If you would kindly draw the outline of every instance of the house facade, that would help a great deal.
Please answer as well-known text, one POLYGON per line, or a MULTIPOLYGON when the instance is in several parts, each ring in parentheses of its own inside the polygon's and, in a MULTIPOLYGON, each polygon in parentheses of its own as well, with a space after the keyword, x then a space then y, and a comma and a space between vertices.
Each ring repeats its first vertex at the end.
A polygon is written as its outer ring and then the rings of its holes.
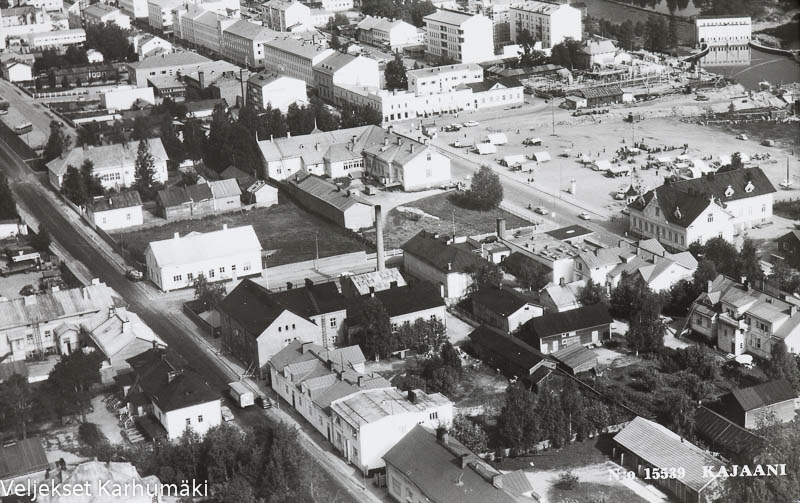
POLYGON ((250 77, 247 82, 247 102, 253 106, 257 111, 262 112, 269 106, 286 114, 289 106, 295 102, 299 107, 307 102, 306 83, 302 80, 291 77, 287 77, 273 72, 261 72, 250 77))
POLYGON ((477 320, 508 333, 512 332, 532 318, 543 315, 543 308, 528 301, 519 294, 508 288, 501 288, 487 287, 479 290, 474 294, 472 299, 473 313, 477 320))
POLYGON ((91 204, 87 206, 88 214, 94 225, 104 230, 111 230, 135 226, 143 224, 142 202, 138 192, 134 191, 127 191, 100 197, 96 197, 91 204))
POLYGON ((598 345, 611 336, 611 324, 613 320, 606 307, 602 305, 591 305, 560 313, 549 313, 539 317, 532 318, 521 327, 518 333, 518 337, 525 342, 545 354, 553 353, 559 350, 574 344, 587 345, 598 345))
POLYGON ((792 230, 777 239, 777 252, 775 253, 781 260, 785 260, 787 264, 795 268, 800 267, 800 231, 792 230))
POLYGON ((423 230, 401 246, 404 252, 403 257, 403 263, 405 272, 413 277, 434 283, 444 288, 444 297, 450 301, 462 298, 467 292, 472 283, 471 271, 480 263, 481 258, 466 245, 466 238, 462 242, 448 241, 438 235, 423 230))
POLYGON ((760 429, 767 420, 782 423, 793 421, 800 403, 797 393, 786 379, 777 379, 746 388, 735 389, 721 398, 718 407, 726 418, 746 429, 760 429))
POLYGON ((424 17, 426 36, 426 56, 432 59, 447 59, 462 63, 476 63, 493 59, 494 55, 493 24, 492 20, 480 14, 473 15, 460 12, 439 9, 434 13, 424 17))
POLYGON ((322 41, 312 40, 298 40, 290 36, 286 36, 264 43, 264 66, 268 70, 280 73, 287 76, 302 80, 309 86, 315 85, 313 66, 334 54, 333 50, 326 47, 322 41))
POLYGON ((512 5, 509 11, 509 17, 511 40, 517 42, 522 31, 527 30, 536 42, 541 42, 542 49, 549 49, 569 38, 580 41, 582 37, 582 18, 580 10, 565 4, 536 1, 526 1, 519 4, 512 5))
POLYGON ((222 31, 221 44, 222 56, 237 64, 249 68, 264 68, 264 51, 263 46, 264 42, 274 39, 277 33, 260 25, 240 19, 222 31))
POLYGON ((202 273, 210 282, 233 279, 260 274, 262 269, 261 245, 251 225, 228 229, 224 224, 222 230, 203 233, 194 233, 181 237, 177 232, 172 239, 150 242, 144 253, 147 266, 147 277, 164 292, 192 286, 195 279, 202 273))

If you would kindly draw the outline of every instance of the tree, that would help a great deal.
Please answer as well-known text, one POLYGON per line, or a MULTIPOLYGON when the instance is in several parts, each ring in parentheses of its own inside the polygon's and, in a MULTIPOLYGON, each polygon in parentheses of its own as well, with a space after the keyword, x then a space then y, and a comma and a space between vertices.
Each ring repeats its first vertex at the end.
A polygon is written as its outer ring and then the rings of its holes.
POLYGON ((81 176, 83 179, 87 197, 86 201, 87 203, 91 202, 94 197, 105 195, 105 190, 99 177, 94 174, 94 162, 90 159, 85 159, 81 166, 80 170, 81 176))
POLYGON ((50 133, 43 154, 45 161, 48 162, 62 155, 65 151, 69 150, 71 143, 71 137, 66 136, 62 125, 60 122, 54 120, 50 122, 50 133))
POLYGON ((674 432, 683 437, 691 439, 694 437, 694 427, 695 405, 686 393, 679 391, 671 391, 664 396, 660 410, 662 411, 661 423, 674 432))
POLYGON ((446 340, 446 330, 443 323, 437 318, 429 319, 418 318, 413 324, 403 325, 398 330, 397 336, 400 347, 412 349, 420 353, 424 353, 437 350, 446 340))
POLYGON ((186 154, 183 143, 179 139, 171 116, 166 114, 162 118, 160 126, 160 138, 167 154, 170 160, 175 163, 180 163, 186 158, 186 154))
POLYGON ((354 327, 356 327, 355 339, 366 357, 375 359, 388 357, 394 349, 394 337, 392 333, 389 317, 381 301, 373 296, 357 300, 353 308, 348 311, 348 319, 352 318, 354 327))
POLYGON ((620 32, 618 37, 620 45, 622 48, 629 51, 634 49, 634 40, 636 36, 634 23, 629 19, 623 22, 620 26, 620 32))
POLYGON ((640 276, 624 275, 615 288, 611 291, 610 298, 610 306, 611 314, 616 317, 627 319, 634 315, 640 306, 645 296, 650 293, 647 285, 640 276))
POLYGON ((40 225, 38 233, 35 235, 31 241, 31 246, 36 250, 40 252, 46 252, 49 248, 51 243, 51 239, 49 234, 47 230, 44 226, 40 225))
POLYGON ((503 273, 498 265, 488 261, 482 260, 475 266, 470 269, 472 282, 470 289, 473 293, 485 288, 498 288, 502 285, 503 277, 503 273))
POLYGON ((505 394, 505 402, 498 418, 498 435, 503 445, 516 447, 524 451, 531 450, 537 441, 538 435, 538 426, 535 421, 536 395, 520 383, 515 383, 507 387, 505 394))
POLYGON ((744 240, 742 248, 739 254, 738 264, 737 269, 741 275, 751 282, 756 282, 764 278, 764 274, 757 255, 757 248, 751 239, 748 238, 744 240))
POLYGON ((542 65, 547 62, 547 57, 545 53, 534 49, 535 41, 528 30, 523 29, 518 36, 517 42, 521 47, 522 51, 519 53, 518 66, 521 67, 530 67, 542 65))
POLYGON ((210 283, 202 272, 195 279, 193 283, 194 293, 195 299, 201 302, 206 311, 216 308, 226 295, 226 286, 221 282, 210 283))
POLYGON ((206 138, 205 133, 199 120, 193 118, 187 120, 184 125, 183 132, 183 147, 189 159, 196 161, 202 159, 204 150, 204 145, 206 138))
POLYGON ((345 103, 342 107, 341 114, 341 128, 349 128, 367 125, 381 125, 383 118, 380 111, 367 105, 353 105, 349 103, 345 103))
POLYGON ((579 64, 580 60, 580 52, 582 48, 582 42, 567 37, 566 39, 552 47, 551 52, 550 62, 554 64, 562 66, 571 69, 579 64))
POLYGON ((106 62, 112 62, 123 61, 130 56, 132 47, 128 38, 128 31, 111 22, 105 24, 97 23, 92 23, 85 28, 86 34, 86 47, 90 49, 95 49, 102 53, 106 62))
POLYGON ((462 200, 468 207, 482 211, 498 208, 504 197, 503 187, 498 175, 488 166, 484 165, 474 173, 470 187, 463 195, 462 200))
POLYGON ((677 47, 679 41, 678 36, 678 19, 674 14, 669 16, 668 29, 667 47, 672 48, 677 47))
POLYGON ((637 309, 632 312, 628 331, 626 335, 626 341, 630 349, 635 351, 637 355, 641 352, 646 353, 656 353, 663 347, 663 340, 666 333, 666 325, 660 317, 662 306, 659 296, 647 290, 644 292, 637 309))
POLYGON ((583 305, 604 304, 608 304, 608 296, 605 287, 602 285, 594 282, 592 278, 589 278, 584 287, 581 288, 578 293, 578 301, 583 305))
POLYGON ((342 45, 337 35, 338 34, 333 33, 331 37, 331 39, 329 43, 330 48, 336 51, 340 50, 342 46, 342 45))
POLYGON ((796 355, 789 353, 785 343, 780 341, 773 343, 770 350, 771 356, 766 365, 764 371, 770 379, 785 379, 789 381, 796 390, 800 389, 800 364, 796 355))
POLYGON ((668 27, 662 16, 650 15, 646 23, 645 47, 648 51, 655 52, 663 52, 667 47, 669 38, 668 27))
POLYGON ((32 419, 32 411, 33 393, 27 378, 15 373, 8 378, 5 383, 0 384, 0 415, 9 422, 13 423, 20 438, 27 439, 27 425, 32 419))
POLYGON ((768 279, 768 283, 785 292, 792 293, 797 293, 800 288, 800 275, 794 270, 783 260, 778 260, 774 265, 768 279))
POLYGON ((384 74, 385 78, 386 87, 391 90, 406 90, 408 86, 407 74, 406 73, 407 70, 403 61, 401 54, 397 53, 394 59, 388 63, 386 65, 384 74))
POLYGON ((62 194, 76 205, 85 205, 88 198, 88 192, 83 175, 78 169, 70 165, 68 167, 62 183, 62 194))
POLYGON ((70 45, 67 49, 65 53, 64 58, 69 65, 83 65, 88 64, 88 58, 86 50, 80 47, 74 45, 70 45))
POLYGON ((150 153, 149 146, 146 140, 140 140, 138 146, 134 169, 134 187, 144 195, 150 193, 155 181, 155 163, 152 154, 150 153))
POLYGON ((62 414, 76 411, 81 414, 83 422, 87 422, 85 412, 91 400, 90 387, 94 384, 100 382, 100 368, 103 357, 99 351, 87 353, 77 347, 71 354, 63 355, 59 361, 51 371, 48 377, 48 383, 55 391, 54 395, 58 401, 57 408, 62 414))
POLYGON ((293 503, 303 501, 321 501, 317 479, 318 473, 306 451, 298 448, 298 440, 296 431, 290 426, 281 423, 275 426, 268 438, 264 440, 262 467, 258 471, 260 481, 258 494, 266 498, 266 503, 293 503))
POLYGON ((485 431, 481 425, 460 414, 456 414, 449 432, 452 436, 473 452, 481 454, 488 451, 488 437, 485 431))
POLYGON ((552 275, 552 271, 542 264, 520 253, 513 253, 503 262, 503 266, 507 272, 515 276, 518 285, 529 290, 539 290, 548 284, 552 275))
POLYGON ((14 219, 18 218, 15 199, 10 187, 8 183, 8 179, 4 172, 0 171, 0 219, 14 219))
POLYGON ((99 144, 100 140, 100 134, 99 125, 95 122, 88 122, 78 126, 77 131, 78 145, 85 146, 94 146, 99 144))
POLYGON ((141 115, 137 115, 134 120, 132 138, 135 141, 140 141, 145 140, 150 137, 151 129, 150 122, 147 116, 141 115))

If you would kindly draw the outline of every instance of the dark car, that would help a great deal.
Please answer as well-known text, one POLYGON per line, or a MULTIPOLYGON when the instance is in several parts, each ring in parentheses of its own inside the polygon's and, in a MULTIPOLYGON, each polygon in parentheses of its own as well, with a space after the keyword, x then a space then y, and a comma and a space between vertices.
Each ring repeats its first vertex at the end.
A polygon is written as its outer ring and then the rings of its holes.
POLYGON ((255 399, 255 404, 259 407, 263 409, 268 409, 272 407, 272 400, 269 398, 265 396, 257 396, 255 399))

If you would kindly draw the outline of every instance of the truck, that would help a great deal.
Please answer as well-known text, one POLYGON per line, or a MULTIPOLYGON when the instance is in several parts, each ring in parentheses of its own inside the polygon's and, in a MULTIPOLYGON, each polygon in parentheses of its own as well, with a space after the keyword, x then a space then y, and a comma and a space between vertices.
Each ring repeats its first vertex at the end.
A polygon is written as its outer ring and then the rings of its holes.
POLYGON ((229 383, 229 393, 230 395, 240 408, 245 408, 249 406, 254 405, 255 399, 253 391, 243 383, 239 381, 235 382, 229 383))

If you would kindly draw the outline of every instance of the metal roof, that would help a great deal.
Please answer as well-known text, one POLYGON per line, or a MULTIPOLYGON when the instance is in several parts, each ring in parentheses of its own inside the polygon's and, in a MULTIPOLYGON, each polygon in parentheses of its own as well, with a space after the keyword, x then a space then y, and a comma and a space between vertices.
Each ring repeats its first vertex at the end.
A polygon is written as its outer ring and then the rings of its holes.
POLYGON ((94 285, 28 296, 0 302, 0 330, 46 322, 93 312, 116 305, 114 290, 102 283, 94 285))
POLYGON ((37 437, 17 441, 12 445, 5 447, 0 447, 0 480, 5 480, 24 475, 46 470, 49 466, 44 448, 42 444, 42 439, 37 437))
MULTIPOLYGON (((174 265, 185 265, 199 262, 227 257, 231 255, 250 251, 260 253, 262 248, 252 225, 232 228, 225 228, 221 230, 203 233, 194 233, 182 237, 150 242, 148 248, 158 266, 163 267, 174 265)), ((252 264, 259 271, 262 264, 252 264)))

